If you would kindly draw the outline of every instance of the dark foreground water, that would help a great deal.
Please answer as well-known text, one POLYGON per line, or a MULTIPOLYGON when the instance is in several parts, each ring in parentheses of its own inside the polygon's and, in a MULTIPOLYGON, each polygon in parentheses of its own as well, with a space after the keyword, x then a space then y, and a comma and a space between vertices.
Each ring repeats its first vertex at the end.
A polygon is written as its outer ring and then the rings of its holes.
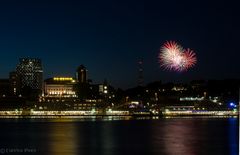
POLYGON ((239 124, 237 118, 162 118, 155 120, 150 119, 144 120, 125 120, 103 121, 99 120, 95 121, 78 119, 77 118, 71 119, 12 119, 0 118, 0 154, 17 154, 62 155, 137 155, 238 155, 239 138, 238 133, 239 124))

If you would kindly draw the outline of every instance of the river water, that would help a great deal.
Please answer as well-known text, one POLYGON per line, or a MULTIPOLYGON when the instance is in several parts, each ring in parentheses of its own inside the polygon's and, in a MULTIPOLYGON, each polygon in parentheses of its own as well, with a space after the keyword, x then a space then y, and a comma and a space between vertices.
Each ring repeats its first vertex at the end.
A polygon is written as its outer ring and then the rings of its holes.
POLYGON ((198 117, 182 118, 136 119, 123 118, 113 119, 93 119, 71 118, 0 118, 0 154, 19 154, 52 155, 139 155, 238 155, 239 145, 239 125, 238 118, 220 118, 198 117))

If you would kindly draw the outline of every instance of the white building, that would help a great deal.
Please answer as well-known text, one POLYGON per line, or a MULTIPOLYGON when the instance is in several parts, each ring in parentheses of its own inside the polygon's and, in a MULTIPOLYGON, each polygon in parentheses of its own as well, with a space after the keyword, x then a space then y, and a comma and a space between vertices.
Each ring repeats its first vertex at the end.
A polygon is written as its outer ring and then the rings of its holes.
POLYGON ((74 88, 76 81, 71 77, 55 77, 53 78, 52 78, 45 80, 44 85, 44 91, 45 97, 77 97, 76 94, 76 90, 75 92, 74 88))

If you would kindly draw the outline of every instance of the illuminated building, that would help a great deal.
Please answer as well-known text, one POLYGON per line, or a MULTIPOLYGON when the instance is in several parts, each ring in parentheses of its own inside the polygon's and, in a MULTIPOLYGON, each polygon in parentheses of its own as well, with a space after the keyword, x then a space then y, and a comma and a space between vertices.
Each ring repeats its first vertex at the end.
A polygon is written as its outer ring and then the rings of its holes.
POLYGON ((20 81, 20 86, 21 88, 25 88, 26 87, 34 90, 38 90, 41 92, 42 92, 43 86, 43 70, 41 60, 36 58, 22 58, 18 60, 20 61, 16 68, 16 72, 19 77, 20 81))
POLYGON ((20 90, 20 81, 19 77, 16 72, 10 72, 9 75, 10 89, 10 94, 13 95, 18 95, 20 90))
POLYGON ((76 74, 76 78, 77 82, 82 83, 87 83, 87 70, 85 66, 84 65, 80 65, 77 70, 76 74))
POLYGON ((101 95, 106 94, 108 94, 108 86, 103 84, 100 84, 99 87, 99 92, 101 95))
POLYGON ((74 103, 74 107, 73 105, 74 110, 92 110, 96 109, 96 104, 97 106, 96 100, 89 100, 86 102, 82 102, 74 103))
POLYGON ((108 94, 109 92, 108 84, 106 78, 103 83, 104 84, 100 84, 99 87, 99 91, 100 95, 104 95, 104 96, 108 94))
POLYGON ((97 99, 101 99, 106 98, 111 95, 113 95, 112 92, 112 87, 108 85, 106 81, 105 80, 103 84, 92 84, 90 87, 92 94, 92 98, 97 99))
POLYGON ((92 97, 95 99, 104 99, 106 102, 106 100, 110 100, 114 98, 115 98, 115 92, 113 87, 108 84, 106 80, 101 84, 97 84, 91 85, 90 89, 92 90, 92 97))
POLYGON ((78 94, 76 92, 77 83, 75 79, 71 77, 54 77, 52 78, 46 79, 44 82, 44 97, 40 98, 41 105, 41 109, 39 106, 39 109, 58 110, 69 110, 86 111, 90 111, 90 112, 95 109, 97 104, 97 100, 92 99, 82 100, 78 98, 78 94))
POLYGON ((72 77, 53 77, 55 78, 50 78, 45 80, 44 83, 44 92, 46 97, 76 97, 76 93, 74 89, 76 82, 72 77))

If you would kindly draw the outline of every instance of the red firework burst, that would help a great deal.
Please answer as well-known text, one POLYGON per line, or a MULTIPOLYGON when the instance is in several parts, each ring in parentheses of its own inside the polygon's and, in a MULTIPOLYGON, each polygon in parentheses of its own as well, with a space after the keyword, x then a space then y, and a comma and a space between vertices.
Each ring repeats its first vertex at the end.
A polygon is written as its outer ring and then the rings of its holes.
POLYGON ((189 48, 184 51, 185 61, 186 59, 185 65, 187 69, 193 67, 197 62, 196 54, 190 49, 189 48))
POLYGON ((159 63, 162 65, 160 66, 168 70, 179 71, 185 71, 192 67, 196 64, 197 61, 196 54, 191 50, 189 48, 185 50, 177 42, 173 41, 167 41, 162 47, 159 56, 159 63))

